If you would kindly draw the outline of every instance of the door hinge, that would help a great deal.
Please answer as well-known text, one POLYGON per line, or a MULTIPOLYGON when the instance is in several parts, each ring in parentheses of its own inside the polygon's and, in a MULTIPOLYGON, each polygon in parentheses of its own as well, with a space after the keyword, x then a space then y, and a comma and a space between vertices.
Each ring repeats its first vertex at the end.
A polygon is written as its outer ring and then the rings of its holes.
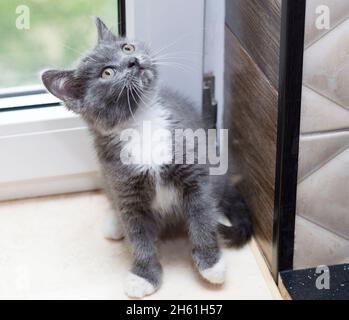
POLYGON ((217 125, 217 108, 218 106, 217 101, 215 97, 215 78, 213 74, 212 73, 208 73, 204 75, 203 88, 203 117, 206 122, 207 122, 209 130, 210 129, 216 129, 217 125))

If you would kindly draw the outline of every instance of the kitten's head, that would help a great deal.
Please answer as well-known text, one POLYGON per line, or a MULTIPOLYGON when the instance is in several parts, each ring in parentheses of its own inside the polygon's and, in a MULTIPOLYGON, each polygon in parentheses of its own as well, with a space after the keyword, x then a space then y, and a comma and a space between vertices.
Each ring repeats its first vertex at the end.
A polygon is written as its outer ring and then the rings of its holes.
POLYGON ((149 51, 145 44, 117 37, 110 31, 100 19, 96 17, 96 23, 98 34, 98 43, 86 57, 82 58, 76 69, 63 71, 53 70, 45 71, 42 75, 42 80, 48 91, 63 101, 67 108, 82 115, 84 119, 97 129, 108 129, 132 117, 141 102, 147 101, 155 89, 157 77, 157 70, 149 51))

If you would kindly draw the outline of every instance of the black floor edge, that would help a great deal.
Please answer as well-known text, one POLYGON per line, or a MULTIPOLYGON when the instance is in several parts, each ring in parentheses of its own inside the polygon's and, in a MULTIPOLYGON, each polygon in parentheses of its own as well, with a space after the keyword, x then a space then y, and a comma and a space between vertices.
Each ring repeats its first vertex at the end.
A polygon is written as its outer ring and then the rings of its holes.
POLYGON ((294 300, 349 300, 349 264, 344 264, 342 265, 338 265, 326 267, 324 266, 310 269, 298 270, 284 271, 280 273, 280 279, 290 298, 294 300))

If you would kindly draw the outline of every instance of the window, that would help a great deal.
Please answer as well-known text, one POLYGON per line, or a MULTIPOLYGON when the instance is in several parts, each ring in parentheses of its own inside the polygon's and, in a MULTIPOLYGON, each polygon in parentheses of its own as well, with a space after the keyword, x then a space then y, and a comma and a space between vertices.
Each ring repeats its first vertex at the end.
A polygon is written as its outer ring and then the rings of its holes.
POLYGON ((45 91, 40 79, 40 71, 46 68, 71 68, 73 64, 97 39, 96 28, 90 16, 100 16, 115 33, 124 32, 125 20, 118 18, 124 16, 124 0, 105 0, 101 1, 91 0, 1 0, 0 5, 0 66, 1 70, 0 85, 0 168, 0 200, 35 196, 73 191, 89 190, 98 187, 97 166, 86 126, 78 117, 60 106, 60 101, 45 91), (71 150, 78 150, 79 156, 71 150))
POLYGON ((117 13, 117 0, 105 0, 101 1, 91 0, 62 0, 58 1, 52 0, 0 0, 0 36, 1 40, 0 63, 1 76, 0 83, 1 93, 4 94, 6 88, 40 85, 39 71, 48 67, 67 68, 89 48, 95 39, 95 28, 89 16, 100 15, 114 31, 118 32, 117 13))
POLYGON ((0 169, 0 200, 13 199, 96 189, 99 188, 98 167, 90 139, 90 135, 86 126, 78 116, 61 107, 59 101, 45 91, 40 81, 39 72, 45 68, 70 68, 76 59, 96 41, 96 29, 89 16, 100 16, 115 32, 124 35, 126 29, 128 37, 146 41, 154 51, 159 50, 169 54, 188 51, 188 59, 195 61, 190 67, 194 70, 186 73, 165 66, 160 68, 161 79, 164 84, 182 92, 197 102, 197 107, 201 106, 203 70, 204 26, 205 0, 102 0, 0 0, 0 66, 1 70, 0 85, 0 169), (22 19, 26 7, 29 9, 29 30, 22 19), (20 24, 20 28, 16 28, 16 22, 20 24))

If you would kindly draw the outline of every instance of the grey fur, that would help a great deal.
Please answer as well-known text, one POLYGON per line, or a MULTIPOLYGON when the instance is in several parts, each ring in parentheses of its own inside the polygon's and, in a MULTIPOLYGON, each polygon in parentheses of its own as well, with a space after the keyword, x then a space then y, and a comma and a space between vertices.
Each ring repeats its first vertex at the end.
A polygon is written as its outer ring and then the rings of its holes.
POLYGON ((133 165, 124 165, 120 159, 120 152, 124 144, 120 139, 120 129, 132 122, 132 117, 140 111, 142 102, 156 97, 159 105, 167 111, 167 123, 170 130, 181 128, 186 129, 205 128, 205 124, 191 102, 177 93, 165 88, 159 89, 157 68, 146 44, 134 43, 136 50, 134 54, 124 54, 121 48, 129 40, 118 38, 111 33, 101 20, 97 18, 98 44, 79 64, 75 70, 67 71, 46 71, 42 76, 43 82, 49 91, 64 101, 67 108, 81 115, 88 125, 93 135, 96 149, 104 179, 106 193, 115 210, 120 213, 122 223, 134 257, 132 272, 137 275, 146 279, 156 287, 160 286, 162 270, 157 255, 156 242, 163 230, 172 229, 178 225, 185 225, 192 244, 194 262, 199 270, 209 269, 219 260, 221 253, 217 239, 219 225, 217 215, 224 212, 234 224, 230 236, 228 227, 221 229, 227 239, 233 239, 230 244, 244 244, 251 235, 251 223, 245 206, 232 187, 228 185, 224 177, 212 179, 208 173, 208 166, 196 164, 190 165, 171 164, 163 165, 156 174, 151 168, 140 171, 133 165), (172 187, 180 198, 179 205, 172 206, 167 212, 156 212, 151 203, 156 195, 156 183, 172 187), (102 70, 107 67, 114 67, 116 74, 112 80, 101 79, 102 70), (136 58, 144 70, 130 63, 136 58), (129 91, 123 89, 124 84, 129 83, 129 91), (231 207, 228 199, 234 199, 234 203, 231 207), (233 212, 234 204, 239 212, 233 212), (224 190, 229 190, 223 199, 224 190))

